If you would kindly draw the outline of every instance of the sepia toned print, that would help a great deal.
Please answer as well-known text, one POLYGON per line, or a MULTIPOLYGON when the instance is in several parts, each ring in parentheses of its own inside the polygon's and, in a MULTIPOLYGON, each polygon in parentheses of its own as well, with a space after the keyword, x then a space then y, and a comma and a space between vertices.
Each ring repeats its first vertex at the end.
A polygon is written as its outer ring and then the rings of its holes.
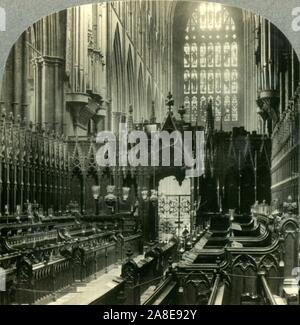
MULTIPOLYGON (((300 66, 297 54, 283 31, 264 17, 243 9, 209 1, 144 1, 98 2, 69 8, 42 18, 26 29, 13 46, 7 59, 0 89, 0 305, 24 304, 45 305, 288 305, 299 305, 299 227, 300 181, 299 158, 300 66)), ((148 314, 149 319, 197 318, 196 310, 190 308, 184 312, 174 311, 148 314)), ((139 314, 132 312, 117 313, 111 309, 103 318, 135 321, 139 314)), ((290 18, 292 31, 298 32, 300 9, 294 8, 290 18)), ((0 30, 6 32, 6 11, 0 7, 0 30)))

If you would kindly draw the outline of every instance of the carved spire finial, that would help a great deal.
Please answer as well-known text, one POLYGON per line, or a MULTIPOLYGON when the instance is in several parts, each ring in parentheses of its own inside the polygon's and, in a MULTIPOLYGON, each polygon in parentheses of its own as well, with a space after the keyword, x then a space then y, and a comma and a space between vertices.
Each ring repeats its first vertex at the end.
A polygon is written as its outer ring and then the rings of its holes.
POLYGON ((133 116, 133 107, 131 103, 129 106, 129 111, 128 109, 129 115, 127 120, 127 124, 128 130, 130 132, 134 129, 133 116))
POLYGON ((152 101, 152 109, 151 114, 150 123, 156 123, 155 108, 155 103, 156 102, 152 101))
POLYGON ((169 92, 167 97, 166 104, 167 108, 168 106, 169 114, 172 114, 172 109, 174 105, 174 101, 173 96, 171 93, 172 92, 169 92))

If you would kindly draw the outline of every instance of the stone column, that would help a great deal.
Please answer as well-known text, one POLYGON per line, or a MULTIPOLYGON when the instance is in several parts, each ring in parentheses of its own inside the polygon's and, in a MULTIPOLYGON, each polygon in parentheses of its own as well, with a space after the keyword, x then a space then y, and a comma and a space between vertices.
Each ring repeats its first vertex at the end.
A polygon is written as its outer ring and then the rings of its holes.
POLYGON ((21 41, 19 39, 14 46, 13 55, 13 86, 14 84, 13 96, 12 109, 15 116, 19 115, 21 112, 21 104, 20 99, 21 101, 22 83, 22 45, 23 45, 21 41))
POLYGON ((112 115, 113 120, 112 125, 112 132, 113 130, 114 134, 118 134, 119 132, 119 125, 121 121, 121 117, 122 113, 120 112, 113 112, 112 115))
POLYGON ((36 23, 36 28, 34 50, 34 58, 33 62, 34 68, 35 109, 35 110, 29 118, 37 124, 42 125, 47 122, 50 129, 62 130, 63 126, 64 98, 64 51, 62 51, 65 41, 63 35, 65 34, 61 32, 61 26, 63 26, 63 21, 59 12, 46 17, 36 23))

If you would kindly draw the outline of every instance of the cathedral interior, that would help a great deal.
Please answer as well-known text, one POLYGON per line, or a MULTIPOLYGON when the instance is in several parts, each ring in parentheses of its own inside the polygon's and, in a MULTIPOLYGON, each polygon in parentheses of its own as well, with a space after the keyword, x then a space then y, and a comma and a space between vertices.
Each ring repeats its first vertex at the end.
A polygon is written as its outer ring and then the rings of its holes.
MULTIPOLYGON (((138 0, 87 4, 56 12, 37 21, 20 36, 10 52, 0 86, 0 305, 299 305, 299 189, 300 183, 299 154, 300 71, 298 57, 285 35, 267 19, 249 11, 212 2, 196 1, 142 1, 138 0), (151 146, 151 132, 164 131, 171 135, 175 132, 185 135, 187 131, 204 134, 203 172, 195 177, 186 177, 187 166, 167 165, 98 165, 97 155, 102 145, 96 140, 99 133, 107 131, 120 135, 120 122, 130 131, 144 132, 151 146)), ((169 150, 174 157, 174 142, 169 141, 169 150)), ((192 156, 197 150, 197 143, 193 137, 192 156)))

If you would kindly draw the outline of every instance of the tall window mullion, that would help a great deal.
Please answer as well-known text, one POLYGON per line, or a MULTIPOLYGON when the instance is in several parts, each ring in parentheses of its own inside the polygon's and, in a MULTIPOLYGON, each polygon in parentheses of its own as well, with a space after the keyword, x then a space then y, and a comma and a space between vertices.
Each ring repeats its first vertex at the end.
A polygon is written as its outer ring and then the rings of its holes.
MULTIPOLYGON (((202 117, 201 109, 200 104, 201 106, 201 80, 200 69, 199 69, 201 57, 200 49, 199 34, 196 40, 197 42, 197 47, 198 51, 197 56, 198 64, 197 68, 198 82, 198 97, 197 95, 198 102, 197 117, 196 115, 197 123, 199 122, 197 121, 201 121, 202 117), (200 109, 198 108, 200 107, 200 109)), ((190 120, 192 120, 192 116, 191 115, 190 120)))
POLYGON ((206 110, 206 106, 209 100, 213 101, 214 112, 216 121, 220 121, 222 117, 225 123, 238 121, 238 73, 238 51, 236 29, 233 19, 229 14, 226 8, 219 4, 202 2, 192 14, 187 26, 186 41, 189 45, 190 55, 197 49, 196 58, 197 66, 193 65, 194 59, 190 57, 190 64, 189 68, 185 67, 185 81, 190 75, 190 90, 189 94, 185 92, 185 107, 190 110, 191 123, 197 120, 205 121, 206 110))

